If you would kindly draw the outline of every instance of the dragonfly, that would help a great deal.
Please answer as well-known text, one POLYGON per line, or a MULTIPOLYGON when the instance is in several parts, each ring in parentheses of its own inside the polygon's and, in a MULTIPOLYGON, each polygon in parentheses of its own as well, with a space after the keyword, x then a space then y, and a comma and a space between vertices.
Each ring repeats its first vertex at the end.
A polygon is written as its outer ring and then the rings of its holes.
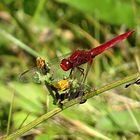
POLYGON ((81 82, 81 88, 78 90, 82 92, 79 92, 79 97, 80 95, 81 99, 84 93, 82 90, 84 88, 83 86, 87 77, 88 73, 94 58, 98 55, 102 53, 106 50, 113 47, 114 46, 123 40, 129 37, 134 31, 135 30, 131 30, 129 31, 118 36, 109 41, 104 43, 105 44, 100 45, 95 48, 93 48, 90 50, 76 50, 67 58, 62 59, 61 63, 60 64, 60 68, 61 66, 62 70, 66 71, 71 70, 70 72, 70 76, 73 75, 73 72, 76 67, 77 70, 78 68, 81 73, 82 73, 83 77, 82 81, 81 82), (80 65, 87 63, 87 68, 85 72, 85 75, 84 73, 84 69, 81 68, 80 65))
POLYGON ((61 64, 60 62, 60 67, 65 71, 71 70, 71 74, 74 68, 78 68, 83 74, 83 71, 80 66, 85 63, 87 63, 89 66, 85 75, 85 77, 83 81, 85 81, 85 79, 87 75, 88 71, 93 61, 94 57, 102 53, 106 50, 114 46, 123 40, 129 37, 134 31, 135 30, 131 30, 127 32, 120 35, 105 43, 101 45, 96 47, 97 48, 92 48, 92 49, 87 51, 85 50, 77 50, 75 51, 67 58, 62 59, 61 64))

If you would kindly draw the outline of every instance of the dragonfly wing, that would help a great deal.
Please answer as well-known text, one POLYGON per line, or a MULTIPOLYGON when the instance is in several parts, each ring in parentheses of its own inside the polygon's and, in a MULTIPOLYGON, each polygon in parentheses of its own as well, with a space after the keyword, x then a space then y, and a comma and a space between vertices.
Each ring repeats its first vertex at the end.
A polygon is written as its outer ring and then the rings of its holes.
POLYGON ((29 70, 24 71, 26 72, 21 73, 19 77, 19 81, 25 83, 32 82, 37 83, 41 83, 41 79, 43 79, 41 77, 43 76, 41 70, 38 68, 33 68, 29 70))
POLYGON ((58 61, 53 64, 53 63, 50 64, 51 70, 51 72, 50 72, 53 76, 54 79, 64 79, 64 78, 69 76, 69 71, 67 72, 63 71, 60 67, 60 62, 58 59, 58 61))

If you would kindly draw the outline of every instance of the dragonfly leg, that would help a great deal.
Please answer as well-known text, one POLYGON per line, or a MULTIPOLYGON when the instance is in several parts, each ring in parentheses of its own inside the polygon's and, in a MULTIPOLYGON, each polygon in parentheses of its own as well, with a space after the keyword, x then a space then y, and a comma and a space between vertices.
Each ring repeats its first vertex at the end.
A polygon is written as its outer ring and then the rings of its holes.
POLYGON ((79 103, 81 104, 85 102, 86 101, 82 99, 84 98, 81 97, 83 97, 85 93, 84 92, 84 86, 82 84, 79 90, 78 97, 80 97, 80 102, 79 103))
POLYGON ((78 96, 79 98, 80 96, 80 102, 78 103, 82 104, 86 102, 87 100, 82 98, 85 94, 84 89, 83 89, 79 91, 78 96))
MULTIPOLYGON (((80 67, 76 67, 72 69, 71 68, 70 75, 71 76, 69 76, 72 81, 76 81, 74 80, 81 81, 83 79, 84 75, 84 69, 80 67), (83 75, 82 78, 81 80, 81 75, 83 75), (76 72, 80 72, 80 74, 78 73, 76 72)), ((78 93, 79 89, 77 92, 77 88, 76 90, 74 86, 73 88, 73 84, 71 84, 70 89, 72 89, 68 92, 68 96, 66 97, 69 101, 78 97, 79 96, 78 93)))
POLYGON ((92 60, 88 62, 90 63, 87 63, 87 67, 84 75, 83 76, 83 77, 80 89, 79 96, 81 99, 80 104, 83 103, 87 102, 85 101, 87 100, 83 100, 82 97, 83 97, 85 93, 84 92, 84 85, 89 71, 91 67, 92 61, 92 60))
POLYGON ((80 67, 77 67, 79 71, 80 71, 83 76, 84 74, 84 69, 80 67))
POLYGON ((72 79, 77 79, 79 81, 83 81, 85 73, 84 75, 84 69, 80 67, 76 67, 75 70, 77 72, 73 72, 74 74, 72 75, 76 75, 72 77, 75 77, 72 79))
POLYGON ((71 77, 73 69, 71 69, 70 72, 69 77, 71 77))
POLYGON ((84 75, 84 69, 80 67, 73 67, 75 68, 71 69, 69 76, 69 78, 74 80, 77 79, 79 81, 81 81, 81 74, 83 79, 84 75), (77 73, 80 72, 80 74, 77 73), (79 77, 80 77, 80 78, 79 79, 79 77))
POLYGON ((70 73, 70 78, 74 80, 76 80, 74 79, 78 80, 78 84, 80 85, 79 88, 75 89, 69 91, 68 96, 68 100, 71 100, 76 98, 81 97, 81 99, 80 103, 84 103, 86 101, 82 101, 82 97, 84 94, 84 86, 83 85, 85 84, 82 84, 86 81, 82 79, 85 79, 86 78, 84 73, 84 69, 80 67, 76 67, 72 69, 70 73), (79 73, 77 75, 77 72, 81 72, 79 73))
POLYGON ((72 68, 70 71, 69 77, 72 78, 72 74, 74 69, 72 68))
POLYGON ((81 82, 85 83, 87 76, 91 67, 93 60, 92 62, 92 58, 87 64, 87 66, 84 77, 83 76, 83 81, 81 82))
POLYGON ((67 97, 66 97, 68 100, 69 101, 76 98, 73 90, 73 85, 71 83, 70 88, 70 89, 67 94, 67 97))
POLYGON ((82 97, 83 97, 85 93, 84 92, 84 84, 88 73, 91 66, 92 65, 88 65, 90 64, 88 63, 86 71, 86 73, 84 73, 84 69, 80 67, 78 67, 71 69, 70 76, 71 79, 78 79, 76 80, 81 81, 83 82, 79 82, 80 87, 77 89, 75 90, 77 91, 70 90, 68 94, 69 94, 67 98, 69 99, 67 100, 71 100, 79 97, 81 98, 81 101, 79 103, 81 104, 87 101, 85 100, 83 100, 82 97), (77 69, 80 73, 78 76, 77 71, 77 69), (79 76, 81 78, 76 78, 79 76))

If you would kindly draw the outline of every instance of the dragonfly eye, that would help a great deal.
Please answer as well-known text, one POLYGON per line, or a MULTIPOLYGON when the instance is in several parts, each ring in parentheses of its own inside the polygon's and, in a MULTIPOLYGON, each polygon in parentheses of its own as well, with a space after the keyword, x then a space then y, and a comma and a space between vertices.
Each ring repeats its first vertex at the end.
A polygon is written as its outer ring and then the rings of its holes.
POLYGON ((62 60, 60 65, 63 70, 66 71, 67 71, 72 68, 72 65, 70 61, 66 59, 64 59, 62 60))

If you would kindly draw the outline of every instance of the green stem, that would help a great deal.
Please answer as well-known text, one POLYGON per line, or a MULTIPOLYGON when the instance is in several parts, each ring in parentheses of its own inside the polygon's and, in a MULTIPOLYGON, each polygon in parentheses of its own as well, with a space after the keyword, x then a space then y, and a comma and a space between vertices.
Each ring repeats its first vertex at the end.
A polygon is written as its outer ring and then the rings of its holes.
POLYGON ((36 10, 34 15, 33 20, 36 20, 41 14, 41 13, 45 6, 45 3, 47 3, 47 0, 40 0, 38 4, 38 6, 36 10))
POLYGON ((6 30, 0 29, 0 34, 6 38, 13 42, 17 45, 19 46, 17 47, 19 47, 26 51, 30 54, 34 56, 35 57, 39 56, 41 55, 26 45, 16 38, 10 34, 5 31, 6 30))
POLYGON ((12 95, 11 105, 10 106, 8 119, 7 132, 6 136, 7 135, 9 135, 10 129, 11 120, 12 116, 13 105, 14 101, 14 92, 12 95))
MULTIPOLYGON (((55 115, 62 111, 62 109, 58 107, 53 110, 47 113, 36 119, 30 123, 20 129, 15 132, 14 132, 8 136, 5 137, 0 139, 1 140, 11 140, 16 138, 20 136, 26 132, 30 130, 44 121, 45 121, 55 115)), ((136 79, 138 76, 138 74, 134 74, 125 78, 112 83, 105 86, 97 90, 92 92, 93 93, 86 94, 82 99, 88 99, 92 97, 100 94, 104 92, 119 86, 123 84, 125 84, 131 81, 136 79)), ((69 108, 69 107, 74 105, 78 103, 81 99, 81 98, 77 98, 68 102, 64 105, 63 109, 69 108)))
MULTIPOLYGON (((123 79, 113 82, 112 83, 100 88, 100 89, 94 91, 89 94, 86 94, 86 95, 82 97, 82 99, 88 99, 93 97, 94 96, 99 95, 104 92, 119 86, 127 83, 131 81, 136 79, 137 77, 138 79, 139 74, 137 73, 138 74, 134 74, 130 76, 126 77, 123 79)), ((65 108, 67 108, 77 103, 79 103, 79 99, 80 101, 81 99, 81 97, 77 98, 76 99, 66 103, 65 106, 65 108)))
POLYGON ((12 140, 20 136, 26 132, 30 130, 44 121, 48 119, 56 114, 57 114, 63 110, 60 108, 55 108, 55 109, 47 113, 36 119, 30 123, 20 129, 8 136, 0 139, 1 140, 12 140))
POLYGON ((10 13, 12 17, 16 22, 17 24, 23 32, 25 36, 29 42, 34 42, 34 40, 31 32, 28 28, 24 22, 23 24, 15 14, 13 11, 10 11, 10 13))
POLYGON ((2 5, 4 7, 6 11, 8 11, 11 16, 15 21, 20 28, 23 32, 26 38, 29 42, 33 42, 34 40, 31 32, 26 25, 28 25, 24 23, 16 16, 15 12, 16 13, 10 6, 11 5, 7 5, 6 3, 2 5))

